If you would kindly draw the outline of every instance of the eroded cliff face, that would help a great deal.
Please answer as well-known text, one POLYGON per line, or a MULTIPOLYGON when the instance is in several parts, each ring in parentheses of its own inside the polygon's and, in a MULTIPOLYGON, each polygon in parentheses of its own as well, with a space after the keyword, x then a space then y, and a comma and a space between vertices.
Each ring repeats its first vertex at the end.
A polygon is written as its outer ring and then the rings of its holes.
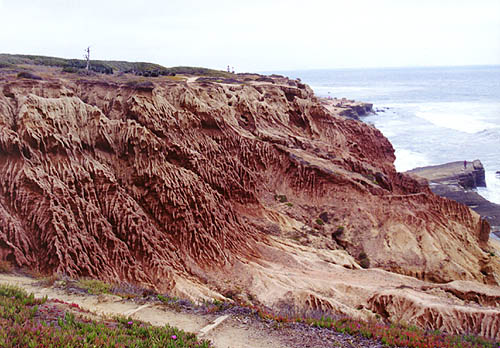
MULTIPOLYGON (((405 305, 391 305, 392 312, 379 309, 406 299, 414 309, 426 301, 412 301, 407 292, 390 292, 405 284, 416 290, 455 280, 464 280, 463 291, 473 284, 499 284, 500 264, 484 237, 486 227, 478 215, 463 205, 432 195, 427 186, 394 170, 394 149, 378 130, 360 122, 338 117, 323 107, 306 85, 280 78, 265 83, 248 79, 245 84, 231 85, 208 82, 156 80, 152 83, 126 83, 118 79, 76 79, 54 73, 37 82, 5 75, 0 84, 0 258, 28 268, 115 281, 133 281, 197 298, 222 296, 228 293, 251 297, 264 304, 277 307, 284 301, 298 308, 330 310, 364 318, 379 312, 396 321, 407 313, 405 305), (368 265, 379 270, 361 270, 368 265), (362 304, 364 311, 354 310, 362 304)), ((488 298, 493 319, 484 332, 493 332, 499 325, 500 292, 497 287, 479 287, 477 298, 488 298)), ((472 330, 473 319, 460 324, 445 318, 445 329, 472 330)), ((471 310, 457 296, 457 309, 471 310)), ((433 292, 435 304, 447 297, 433 292)), ((420 318, 418 324, 425 326, 426 320, 420 318)))

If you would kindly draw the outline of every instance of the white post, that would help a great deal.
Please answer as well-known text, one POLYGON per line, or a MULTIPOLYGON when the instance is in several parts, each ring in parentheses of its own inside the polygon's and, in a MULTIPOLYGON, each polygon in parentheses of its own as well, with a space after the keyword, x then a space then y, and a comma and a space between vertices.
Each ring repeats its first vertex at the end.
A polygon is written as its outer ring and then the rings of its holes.
POLYGON ((86 62, 87 60, 86 67, 87 73, 89 72, 90 64, 90 46, 84 51, 86 52, 85 56, 86 62))

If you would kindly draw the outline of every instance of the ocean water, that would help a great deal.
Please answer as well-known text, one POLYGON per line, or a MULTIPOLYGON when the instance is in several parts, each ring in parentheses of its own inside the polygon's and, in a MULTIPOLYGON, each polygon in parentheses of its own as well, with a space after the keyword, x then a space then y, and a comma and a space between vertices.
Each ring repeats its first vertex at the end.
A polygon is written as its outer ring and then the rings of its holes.
POLYGON ((500 168, 500 66, 476 66, 470 67, 395 68, 369 69, 315 70, 278 72, 291 77, 299 78, 311 86, 317 95, 352 99, 374 103, 374 109, 381 110, 377 114, 362 118, 366 122, 372 124, 379 129, 392 143, 396 152, 395 164, 398 171, 404 171, 417 167, 446 163, 447 162, 480 159, 485 168, 487 188, 478 188, 479 193, 488 200, 500 204, 500 176, 496 175, 500 168))

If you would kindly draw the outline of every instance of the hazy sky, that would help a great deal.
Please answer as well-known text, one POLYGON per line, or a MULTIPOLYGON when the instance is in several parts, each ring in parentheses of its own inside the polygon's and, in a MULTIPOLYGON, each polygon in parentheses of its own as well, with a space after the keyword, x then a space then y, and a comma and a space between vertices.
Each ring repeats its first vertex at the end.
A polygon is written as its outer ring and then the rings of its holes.
POLYGON ((148 61, 168 66, 187 65, 224 69, 228 65, 234 66, 237 72, 252 71, 353 67, 500 64, 500 0, 285 0, 206 0, 120 1, 92 0, 0 0, 0 52, 82 58, 86 46, 91 45, 91 56, 96 59, 148 61))

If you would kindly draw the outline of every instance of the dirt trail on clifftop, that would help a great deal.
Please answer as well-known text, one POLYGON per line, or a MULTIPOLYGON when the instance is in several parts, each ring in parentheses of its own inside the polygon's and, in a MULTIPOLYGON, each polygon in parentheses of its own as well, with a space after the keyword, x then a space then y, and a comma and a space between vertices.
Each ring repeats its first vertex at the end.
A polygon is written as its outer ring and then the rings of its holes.
MULTIPOLYGON (((36 285, 37 281, 27 277, 0 274, 0 284, 10 284, 18 286, 33 294, 38 298, 46 296, 50 299, 58 299, 70 303, 78 304, 81 308, 101 316, 128 316, 158 326, 168 325, 179 328, 185 331, 197 333, 203 328, 210 324, 214 317, 213 315, 196 315, 169 310, 164 307, 153 305, 141 309, 142 306, 115 296, 107 295, 96 296, 71 294, 64 291, 52 288, 46 288, 36 285)), ((279 347, 286 347, 272 338, 253 331, 251 327, 237 327, 234 319, 228 319, 212 332, 208 333, 204 338, 211 340, 217 348, 235 347, 279 347)))
MULTIPOLYGON (((222 319, 224 316, 213 314, 206 315, 187 313, 170 309, 160 305, 151 303, 143 305, 112 295, 91 295, 70 293, 64 290, 40 286, 38 280, 23 276, 7 274, 0 274, 0 284, 6 284, 15 285, 24 289, 29 293, 33 293, 36 298, 46 297, 80 305, 79 307, 101 317, 125 316, 157 326, 169 325, 186 331, 195 333, 201 338, 210 340, 216 348, 301 348, 305 347, 318 348, 333 344, 345 347, 380 347, 378 343, 370 343, 356 344, 353 338, 344 336, 334 332, 324 333, 311 337, 310 330, 299 332, 284 328, 278 330, 254 319, 240 315, 230 315, 218 325, 201 337, 200 333, 214 322, 218 318, 222 319)), ((312 329, 317 332, 320 329, 312 329)))

